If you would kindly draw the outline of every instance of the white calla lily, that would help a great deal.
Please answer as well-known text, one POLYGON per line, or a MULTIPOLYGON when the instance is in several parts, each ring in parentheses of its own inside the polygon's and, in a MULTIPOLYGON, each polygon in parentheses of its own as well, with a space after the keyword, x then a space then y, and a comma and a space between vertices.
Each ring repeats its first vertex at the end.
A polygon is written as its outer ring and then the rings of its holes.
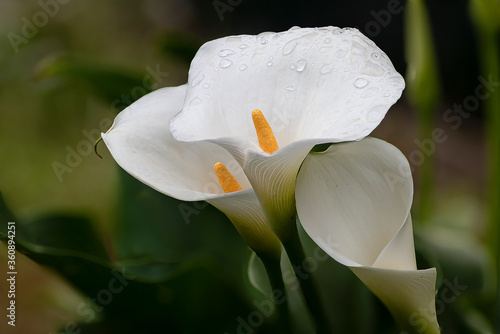
POLYGON ((306 232, 324 251, 337 261, 349 267, 375 295, 379 297, 402 326, 415 332, 440 333, 435 311, 435 291, 436 269, 417 270, 415 257, 410 210, 413 194, 413 186, 409 164, 403 154, 393 146, 383 141, 373 138, 366 138, 358 142, 334 144, 326 152, 310 154, 305 160, 297 177, 296 194, 298 216, 306 232))
POLYGON ((240 164, 253 187, 266 213, 269 222, 278 236, 284 236, 289 228, 290 223, 295 223, 295 208, 294 197, 296 176, 299 168, 309 151, 317 144, 359 140, 368 135, 380 122, 391 105, 398 100, 404 87, 404 80, 396 71, 389 59, 375 44, 356 29, 331 27, 319 28, 293 28, 283 33, 265 33, 255 36, 244 35, 227 37, 208 42, 202 46, 194 58, 190 67, 186 100, 181 112, 172 120, 170 128, 175 139, 187 142, 212 142, 226 148, 240 164), (251 114, 255 108, 262 111, 275 135, 279 149, 271 154, 265 152, 259 146, 251 114))
POLYGON ((186 85, 177 87, 160 89, 143 97, 121 112, 116 118, 112 127, 102 137, 113 157, 122 168, 142 182, 167 195, 185 201, 198 201, 205 200, 225 213, 251 248, 261 255, 266 255, 279 259, 282 246, 268 225, 264 213, 254 192, 241 168, 231 155, 221 147, 208 142, 188 143, 180 142, 173 139, 169 129, 170 121, 182 107, 186 91, 186 85), (229 193, 225 193, 219 184, 214 172, 214 165, 217 161, 225 164, 244 190, 229 193))

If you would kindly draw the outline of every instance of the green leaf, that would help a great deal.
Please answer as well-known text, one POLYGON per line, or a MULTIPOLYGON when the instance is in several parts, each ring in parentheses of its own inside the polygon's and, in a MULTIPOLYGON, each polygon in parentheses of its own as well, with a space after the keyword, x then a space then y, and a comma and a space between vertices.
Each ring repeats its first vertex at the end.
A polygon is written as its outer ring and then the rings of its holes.
POLYGON ((255 253, 252 252, 248 264, 248 277, 251 284, 255 289, 261 293, 266 296, 271 296, 271 288, 269 280, 264 266, 262 262, 255 253))
MULTIPOLYGON (((190 333, 236 331, 239 325, 238 316, 248 322, 249 315, 254 311, 239 290, 238 286, 227 273, 231 269, 221 265, 209 257, 196 257, 179 265, 157 262, 147 258, 127 260, 114 263, 109 260, 99 237, 88 219, 66 215, 47 215, 42 218, 23 223, 14 219, 8 219, 16 222, 16 242, 17 250, 24 253, 37 262, 53 269, 59 273, 88 296, 85 303, 78 305, 78 313, 84 319, 78 326, 80 330, 96 333, 149 333, 157 331, 190 333)), ((1 217, 10 216, 8 209, 0 197, 1 217)), ((1 224, 0 238, 6 238, 4 224, 1 224)), ((258 330, 265 329, 267 324, 261 323, 258 330)))
POLYGON ((191 203, 177 200, 160 193, 137 180, 122 170, 119 171, 121 193, 118 217, 112 237, 115 247, 114 252, 119 260, 124 259, 136 259, 149 258, 159 262, 170 263, 180 263, 194 256, 205 255, 210 255, 224 263, 234 272, 235 280, 242 281, 241 273, 245 268, 250 251, 226 216, 215 208, 204 202, 191 203))
POLYGON ((160 46, 161 44, 161 50, 167 54, 175 56, 189 64, 202 44, 202 41, 193 35, 178 31, 170 31, 164 33, 161 37, 160 46))
POLYGON ((496 0, 470 0, 469 4, 469 8, 470 12, 475 24, 481 29, 483 33, 493 33, 500 28, 500 1, 496 0))
POLYGON ((62 78, 77 84, 81 84, 88 88, 92 89, 96 94, 105 99, 108 103, 112 103, 114 108, 122 109, 152 90, 149 80, 144 80, 144 75, 140 75, 129 70, 117 68, 115 66, 92 62, 76 58, 64 56, 49 56, 41 61, 38 65, 36 74, 39 79, 58 78, 62 78))
POLYGON ((407 64, 407 72, 405 77, 407 86, 406 93, 411 103, 417 106, 419 111, 433 108, 437 102, 439 95, 439 82, 431 29, 425 6, 423 0, 409 0, 405 9, 405 53, 407 64))

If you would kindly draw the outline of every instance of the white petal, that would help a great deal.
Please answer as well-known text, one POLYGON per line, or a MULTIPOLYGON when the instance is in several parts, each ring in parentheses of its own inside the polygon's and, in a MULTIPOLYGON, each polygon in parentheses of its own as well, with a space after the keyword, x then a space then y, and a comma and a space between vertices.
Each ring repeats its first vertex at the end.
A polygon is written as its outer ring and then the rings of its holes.
POLYGON ((411 215, 409 215, 406 221, 394 237, 384 249, 373 264, 373 267, 390 269, 407 270, 417 270, 414 248, 413 231, 412 226, 411 215))
MULTIPOLYGON (((409 214, 413 192, 413 186, 409 166, 403 154, 395 147, 383 141, 373 138, 367 138, 363 141, 332 145, 327 151, 317 154, 310 154, 305 160, 297 178, 296 198, 298 215, 305 230, 314 241, 336 260, 348 266, 372 266, 382 252, 400 231, 409 214)), ((407 242, 399 242, 399 238, 390 246, 390 250, 404 253, 413 252, 413 242, 408 242, 405 228, 401 238, 407 242)))
POLYGON ((251 187, 240 167, 227 151, 217 145, 205 142, 193 143, 186 143, 175 141, 171 135, 169 128, 170 119, 182 108, 186 90, 186 85, 178 87, 160 89, 145 96, 121 112, 116 118, 112 127, 106 134, 102 134, 103 139, 118 164, 129 173, 144 183, 161 192, 175 198, 188 201, 194 201, 225 196, 216 178, 213 167, 216 162, 223 162, 237 179, 241 186, 245 189, 251 187))
POLYGON ((211 204, 223 212, 232 222, 240 234, 252 249, 261 256, 266 255, 279 259, 281 252, 281 244, 267 223, 263 210, 255 193, 250 188, 242 191, 226 194, 221 197, 214 198, 206 200, 211 204))
POLYGON ((226 214, 249 245, 254 251, 279 258, 281 250, 281 244, 272 232, 266 222, 263 210, 242 169, 227 151, 217 145, 208 142, 186 143, 174 140, 169 130, 170 120, 180 109, 184 100, 186 86, 171 88, 163 88, 145 96, 120 113, 116 118, 112 127, 106 134, 102 134, 103 139, 118 164, 129 173, 144 183, 165 194, 178 199, 189 201, 206 200, 226 214), (236 178, 245 190, 224 194, 218 182, 213 169, 214 163, 221 161, 236 178))
POLYGON ((410 271, 385 269, 368 267, 363 266, 350 268, 360 279, 387 307, 402 327, 416 333, 440 333, 436 317, 435 302, 435 292, 436 272, 435 268, 423 270, 411 270, 410 271))
POLYGON ((172 122, 171 129, 175 139, 186 141, 232 138, 245 142, 244 147, 258 147, 251 117, 252 109, 260 109, 272 127, 280 148, 299 140, 316 138, 326 142, 335 142, 355 140, 365 137, 378 125, 391 105, 399 98, 404 87, 404 79, 396 72, 388 57, 375 44, 356 29, 324 28, 296 28, 280 33, 265 33, 255 36, 244 35, 227 37, 208 42, 200 48, 190 67, 186 102, 182 111, 172 122))
POLYGON ((244 171, 258 197, 261 204, 266 214, 267 220, 278 237, 284 237, 290 229, 290 224, 296 224, 295 187, 297 174, 302 162, 314 145, 314 143, 306 141, 301 141, 287 146, 271 155, 250 150, 247 153, 247 158, 244 165, 244 171))

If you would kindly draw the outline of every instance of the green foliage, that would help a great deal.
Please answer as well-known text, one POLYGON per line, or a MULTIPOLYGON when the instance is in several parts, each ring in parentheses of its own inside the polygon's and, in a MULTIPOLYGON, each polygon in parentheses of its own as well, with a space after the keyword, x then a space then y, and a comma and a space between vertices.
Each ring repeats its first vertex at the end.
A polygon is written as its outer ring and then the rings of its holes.
POLYGON ((407 86, 406 93, 411 103, 416 106, 419 112, 424 111, 429 108, 434 108, 439 96, 439 80, 431 29, 424 2, 423 0, 409 0, 405 9, 405 55, 408 67, 405 77, 407 86))
MULTIPOLYGON (((96 94, 110 103, 123 100, 123 94, 128 94, 135 88, 139 89, 143 95, 152 90, 151 85, 148 80, 144 80, 141 76, 130 71, 113 67, 108 64, 102 64, 67 56, 49 56, 39 63, 36 72, 37 79, 61 78, 78 85, 89 88, 96 94)), ((137 99, 132 96, 127 102, 132 103, 137 99)))

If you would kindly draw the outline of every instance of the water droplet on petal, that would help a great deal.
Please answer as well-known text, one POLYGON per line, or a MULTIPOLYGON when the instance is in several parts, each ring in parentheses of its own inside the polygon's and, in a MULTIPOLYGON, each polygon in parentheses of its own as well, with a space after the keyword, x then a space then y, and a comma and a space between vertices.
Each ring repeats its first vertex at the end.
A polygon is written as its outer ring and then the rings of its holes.
POLYGON ((297 72, 301 72, 304 71, 305 68, 307 64, 307 61, 304 59, 299 59, 296 64, 296 70, 297 72))
POLYGON ((290 69, 294 70, 295 69, 295 65, 294 64, 290 64, 289 68, 290 66, 290 69))
POLYGON ((327 74, 332 72, 334 65, 332 64, 326 64, 320 67, 320 74, 327 74))
POLYGON ((222 59, 219 63, 219 67, 222 68, 227 68, 232 65, 232 61, 229 59, 222 59))
POLYGON ((206 89, 207 89, 211 86, 207 83, 206 83, 201 86, 206 89))
POLYGON ((369 122, 373 123, 377 123, 381 121, 381 120, 385 114, 387 108, 383 105, 379 105, 372 108, 368 112, 366 116, 368 121, 369 122))
POLYGON ((274 64, 270 61, 268 62, 267 63, 268 68, 269 67, 273 65, 274 64))
POLYGON ((246 70, 248 66, 246 64, 242 64, 239 66, 239 70, 242 71, 246 70))
POLYGON ((394 76, 390 78, 390 82, 394 85, 393 86, 399 89, 403 88, 405 84, 403 78, 400 76, 394 76))
POLYGON ((290 28, 289 31, 291 31, 296 30, 301 28, 298 26, 294 26, 290 28))
POLYGON ((248 48, 248 45, 246 44, 242 44, 238 47, 241 49, 245 49, 248 48))
POLYGON ((288 85, 286 88, 286 90, 291 91, 295 90, 295 87, 292 85, 288 85))
POLYGON ((361 97, 366 98, 372 97, 377 95, 379 91, 379 88, 375 87, 371 87, 364 90, 364 91, 361 95, 361 97))
POLYGON ((358 88, 362 88, 366 87, 367 83, 368 85, 368 80, 364 78, 359 78, 354 81, 354 86, 358 88))
POLYGON ((282 50, 282 54, 286 56, 293 52, 294 50, 300 42, 300 38, 296 38, 287 42, 284 46, 282 50))
POLYGON ((202 99, 198 97, 193 98, 190 102, 189 105, 192 106, 198 105, 202 103, 202 99))
POLYGON ((339 58, 341 58, 345 56, 346 56, 347 52, 346 51, 341 49, 342 50, 338 50, 336 53, 336 56, 339 58))
POLYGON ((235 52, 233 50, 229 49, 222 49, 224 50, 220 50, 218 54, 220 58, 221 57, 225 57, 235 54, 235 52))
POLYGON ((264 39, 261 41, 262 46, 263 45, 264 45, 268 43, 268 41, 264 39))
POLYGON ((361 73, 371 76, 379 76, 383 75, 385 71, 384 70, 382 67, 376 64, 369 62, 365 64, 365 67, 361 73))
POLYGON ((191 81, 191 87, 193 87, 197 86, 205 79, 205 75, 200 73, 194 77, 191 81))

